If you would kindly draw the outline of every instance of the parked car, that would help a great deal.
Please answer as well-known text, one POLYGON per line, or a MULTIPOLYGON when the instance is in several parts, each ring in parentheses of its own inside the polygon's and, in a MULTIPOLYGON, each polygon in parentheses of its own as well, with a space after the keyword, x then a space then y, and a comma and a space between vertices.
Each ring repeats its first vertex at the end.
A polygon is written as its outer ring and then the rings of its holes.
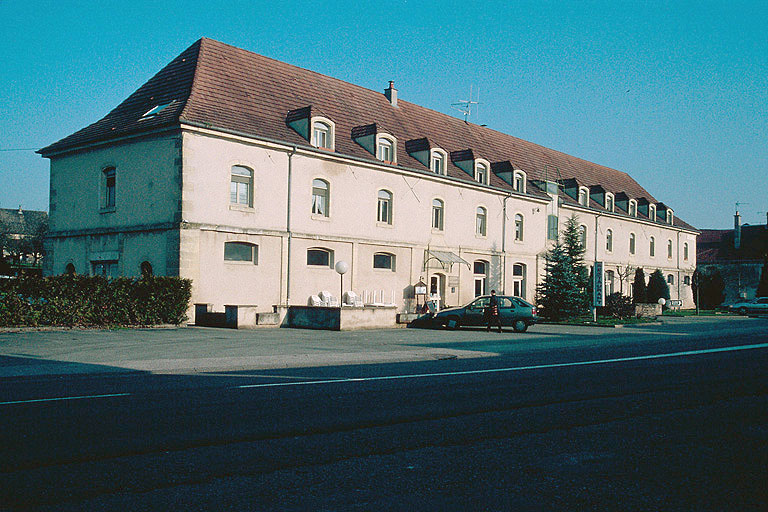
POLYGON ((737 313, 741 315, 745 315, 749 313, 768 313, 768 297, 759 297, 749 301, 739 302, 729 306, 729 311, 737 313))
MULTIPOLYGON (((462 326, 482 326, 487 325, 485 313, 491 296, 481 296, 464 306, 442 310, 434 316, 433 321, 434 325, 456 329, 462 326)), ((538 321, 536 307, 518 297, 508 296, 497 296, 499 304, 499 313, 502 326, 510 326, 517 332, 525 332, 530 325, 534 324, 538 321)))

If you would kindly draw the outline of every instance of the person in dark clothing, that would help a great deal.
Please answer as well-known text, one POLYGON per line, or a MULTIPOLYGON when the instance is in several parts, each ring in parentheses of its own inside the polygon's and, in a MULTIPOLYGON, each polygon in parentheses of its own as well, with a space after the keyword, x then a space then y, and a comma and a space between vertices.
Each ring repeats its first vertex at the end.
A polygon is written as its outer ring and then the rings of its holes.
POLYGON ((486 310, 487 328, 487 332, 490 332, 492 324, 498 327, 498 332, 501 333, 502 329, 499 312, 499 302, 495 290, 492 290, 488 306, 486 310))

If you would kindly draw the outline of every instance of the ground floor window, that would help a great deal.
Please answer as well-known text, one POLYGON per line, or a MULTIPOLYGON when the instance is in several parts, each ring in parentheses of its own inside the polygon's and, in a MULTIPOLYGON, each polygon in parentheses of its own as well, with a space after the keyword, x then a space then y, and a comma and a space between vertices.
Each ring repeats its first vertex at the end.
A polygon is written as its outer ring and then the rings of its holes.
POLYGON ((100 275, 105 277, 110 278, 118 277, 118 261, 97 261, 92 263, 92 275, 100 275))
POLYGON ((474 275, 475 297, 487 294, 486 286, 487 288, 488 267, 488 263, 482 260, 474 261, 474 275))
POLYGON ((224 245, 224 260, 227 261, 253 262, 254 264, 258 264, 258 247, 257 245, 245 242, 226 242, 224 245))
POLYGON ((319 248, 313 248, 307 250, 307 265, 314 266, 333 267, 333 253, 331 250, 319 248))
POLYGON ((512 280, 512 289, 513 295, 518 297, 525 298, 525 289, 526 267, 523 263, 517 263, 513 265, 512 280))

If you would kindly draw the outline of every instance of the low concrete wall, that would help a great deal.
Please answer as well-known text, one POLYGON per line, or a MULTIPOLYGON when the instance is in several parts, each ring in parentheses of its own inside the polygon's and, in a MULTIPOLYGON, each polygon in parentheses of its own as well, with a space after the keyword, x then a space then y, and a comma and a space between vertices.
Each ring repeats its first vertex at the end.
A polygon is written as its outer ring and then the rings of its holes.
POLYGON ((639 318, 655 318, 662 314, 662 306, 658 304, 651 303, 649 304, 635 304, 635 316, 639 318))
POLYGON ((397 327, 396 321, 397 307, 342 307, 289 306, 281 326, 285 327, 330 330, 348 330, 386 328, 397 327))
POLYGON ((225 305, 225 309, 226 327, 238 329, 251 329, 256 327, 258 318, 257 307, 256 305, 225 305))
POLYGON ((397 307, 395 306, 388 307, 347 307, 341 308, 341 329, 345 330, 387 328, 396 327, 397 307))

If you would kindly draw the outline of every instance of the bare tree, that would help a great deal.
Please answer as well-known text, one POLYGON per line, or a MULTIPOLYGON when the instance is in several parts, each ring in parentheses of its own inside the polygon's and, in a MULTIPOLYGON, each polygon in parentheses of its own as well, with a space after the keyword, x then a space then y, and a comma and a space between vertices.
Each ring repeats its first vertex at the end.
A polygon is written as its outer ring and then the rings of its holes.
POLYGON ((624 282, 629 280, 631 276, 633 276, 635 271, 635 267, 628 263, 623 266, 619 265, 616 267, 620 285, 620 293, 624 296, 623 290, 623 286, 624 282))

